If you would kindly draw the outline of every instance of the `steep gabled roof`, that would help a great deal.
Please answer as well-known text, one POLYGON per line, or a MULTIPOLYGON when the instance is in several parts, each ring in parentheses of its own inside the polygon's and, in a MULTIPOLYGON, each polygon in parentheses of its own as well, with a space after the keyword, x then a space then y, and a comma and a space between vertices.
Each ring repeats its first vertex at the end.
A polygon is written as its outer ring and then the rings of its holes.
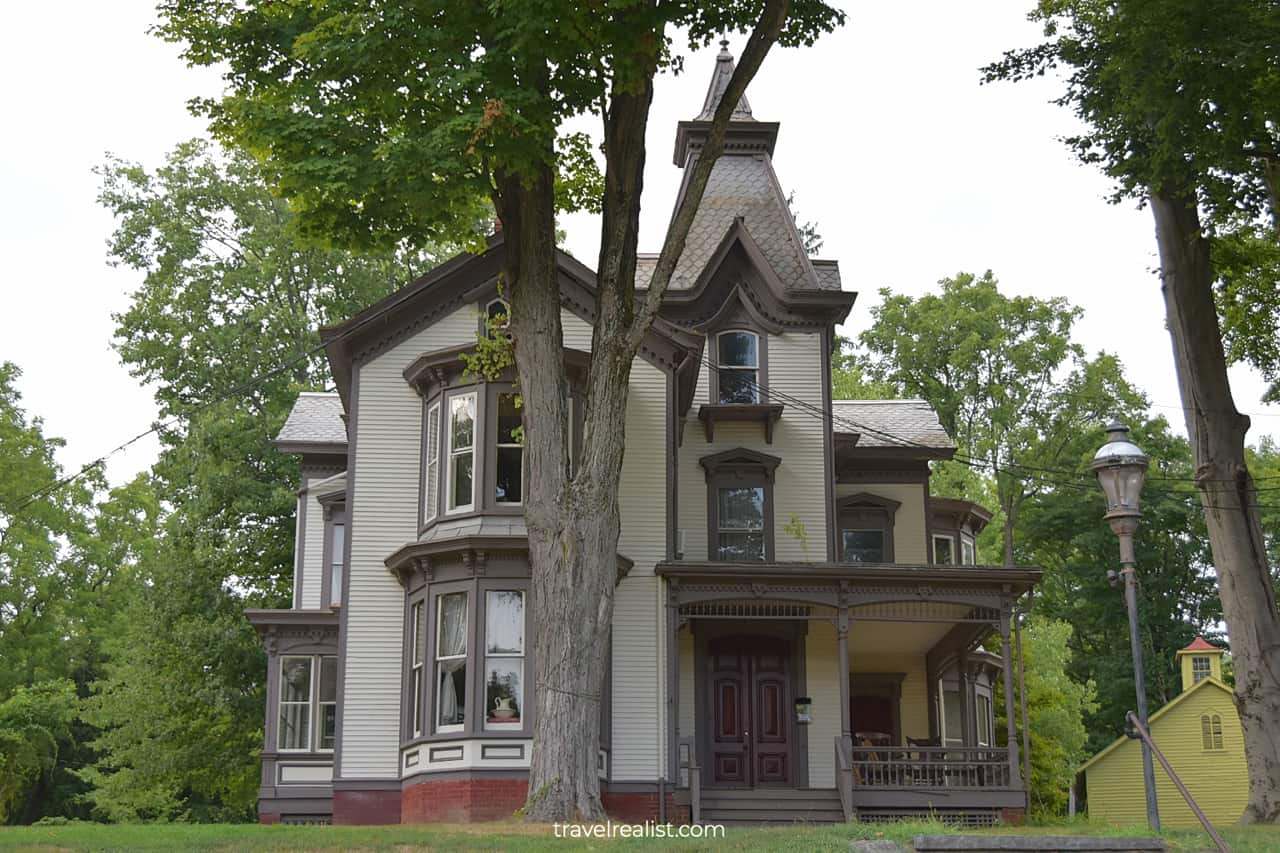
MULTIPOLYGON (((1153 732, 1155 724, 1169 712, 1189 697, 1201 690, 1214 689, 1220 690, 1226 694, 1234 709, 1231 689, 1216 679, 1209 677, 1203 679, 1191 688, 1181 693, 1150 716, 1148 722, 1148 729, 1153 732)), ((1092 765, 1124 744, 1134 740, 1126 736, 1122 736, 1104 748, 1081 765, 1077 772, 1083 772, 1092 765)))

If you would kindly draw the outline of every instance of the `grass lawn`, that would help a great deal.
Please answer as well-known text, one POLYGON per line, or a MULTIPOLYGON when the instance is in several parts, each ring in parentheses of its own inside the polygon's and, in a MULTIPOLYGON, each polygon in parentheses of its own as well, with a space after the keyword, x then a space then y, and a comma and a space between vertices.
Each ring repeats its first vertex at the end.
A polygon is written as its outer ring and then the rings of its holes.
MULTIPOLYGON (((729 829, 723 839, 693 841, 664 839, 575 840, 555 837, 551 828, 512 822, 499 824, 365 827, 228 825, 118 825, 74 824, 54 826, 0 828, 0 850, 49 851, 165 850, 170 851, 435 851, 476 850, 493 851, 638 850, 825 851, 848 850, 849 840, 883 838, 907 842, 918 833, 934 834, 951 831, 936 823, 906 823, 891 825, 802 825, 781 828, 729 829)), ((1270 853, 1280 850, 1280 826, 1225 828, 1224 833, 1234 853, 1270 853)), ((988 830, 997 833, 1144 835, 1143 828, 1117 829, 1078 822, 1061 825, 988 830)), ((1213 849, 1206 835, 1197 831, 1173 831, 1166 833, 1172 850, 1187 852, 1213 849)))

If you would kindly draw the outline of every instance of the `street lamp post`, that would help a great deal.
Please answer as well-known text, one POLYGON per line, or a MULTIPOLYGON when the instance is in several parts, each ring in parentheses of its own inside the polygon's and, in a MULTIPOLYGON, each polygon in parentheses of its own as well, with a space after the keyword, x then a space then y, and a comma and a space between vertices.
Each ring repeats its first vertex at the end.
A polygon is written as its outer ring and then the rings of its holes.
MULTIPOLYGON (((1140 518, 1139 501, 1149 458, 1128 438, 1128 428, 1118 421, 1107 426, 1108 440, 1096 453, 1091 466, 1106 497, 1107 512, 1104 517, 1119 540, 1121 569, 1128 620, 1135 679, 1138 718, 1144 729, 1148 729, 1148 711, 1141 641, 1138 624, 1136 564, 1134 537, 1140 518)), ((1142 745, 1144 776, 1148 819, 1151 830, 1160 831, 1160 826, 1151 749, 1143 740, 1142 745)))

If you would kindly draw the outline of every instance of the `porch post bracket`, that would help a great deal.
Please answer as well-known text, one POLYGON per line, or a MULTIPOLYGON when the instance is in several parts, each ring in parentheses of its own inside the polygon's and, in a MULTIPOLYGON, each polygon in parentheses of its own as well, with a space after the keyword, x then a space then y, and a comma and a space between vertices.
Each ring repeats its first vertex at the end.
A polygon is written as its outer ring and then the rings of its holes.
MULTIPOLYGON (((837 631, 839 660, 841 732, 843 742, 848 746, 852 746, 851 711, 850 661, 848 640, 850 625, 849 605, 843 602, 839 607, 837 621, 837 631)), ((845 598, 842 590, 841 599, 845 598)))

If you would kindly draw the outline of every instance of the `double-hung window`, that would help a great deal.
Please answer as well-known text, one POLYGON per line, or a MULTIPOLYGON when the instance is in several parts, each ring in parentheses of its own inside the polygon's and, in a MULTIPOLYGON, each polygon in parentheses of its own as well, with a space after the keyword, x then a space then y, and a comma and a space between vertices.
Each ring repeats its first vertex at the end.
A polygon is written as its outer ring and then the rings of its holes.
POLYGON ((411 606, 411 649, 410 653, 411 669, 411 692, 409 703, 412 735, 416 737, 422 733, 422 718, 421 705, 423 689, 425 602, 419 601, 411 606))
POLYGON ((467 688, 467 655, 468 605, 466 592, 441 594, 438 598, 436 651, 436 731, 460 731, 465 723, 467 688))
POLYGON ((726 331, 717 335, 717 372, 718 404, 751 404, 760 402, 759 391, 759 339, 756 334, 744 331, 726 331))
POLYGON ((448 512, 470 511, 474 506, 475 454, 475 424, 477 395, 473 392, 449 397, 448 460, 448 512))
POLYGON ((733 486, 718 488, 718 526, 717 559, 727 561, 762 561, 766 559, 765 538, 765 488, 761 486, 733 486))
POLYGON ((973 540, 966 536, 961 536, 961 564, 971 566, 976 564, 976 559, 975 546, 973 540))
POLYGON ((513 393, 498 393, 497 398, 496 427, 495 502, 502 504, 520 504, 522 500, 523 472, 522 418, 517 402, 517 395, 513 393))
POLYGON ((990 697, 983 695, 977 695, 977 726, 978 744, 984 746, 992 746, 992 729, 993 725, 992 702, 990 697))
POLYGON ((1193 656, 1191 663, 1192 667, 1193 685, 1209 677, 1211 673, 1211 662, 1209 656, 1193 656))
POLYGON ((441 408, 438 402, 428 408, 426 431, 424 509, 424 523, 432 520, 438 515, 439 493, 440 420, 441 408))
POLYGON ((517 590, 490 590, 485 593, 485 729, 520 728, 522 721, 525 641, 524 592, 517 590))
POLYGON ((328 751, 334 748, 336 721, 336 683, 337 669, 335 656, 281 656, 280 661, 277 749, 281 751, 328 751))

